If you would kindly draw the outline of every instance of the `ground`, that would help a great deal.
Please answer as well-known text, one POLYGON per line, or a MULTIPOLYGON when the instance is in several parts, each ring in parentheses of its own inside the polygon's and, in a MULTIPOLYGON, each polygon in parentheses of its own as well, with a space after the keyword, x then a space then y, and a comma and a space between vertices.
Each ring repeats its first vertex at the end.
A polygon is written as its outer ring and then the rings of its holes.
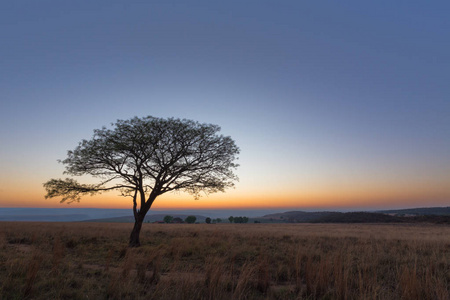
POLYGON ((127 241, 133 224, 125 223, 56 223, 0 222, 0 299, 216 299, 450 299, 450 226, 419 224, 385 225, 381 224, 265 224, 144 224, 141 236, 142 248, 127 248, 127 241))

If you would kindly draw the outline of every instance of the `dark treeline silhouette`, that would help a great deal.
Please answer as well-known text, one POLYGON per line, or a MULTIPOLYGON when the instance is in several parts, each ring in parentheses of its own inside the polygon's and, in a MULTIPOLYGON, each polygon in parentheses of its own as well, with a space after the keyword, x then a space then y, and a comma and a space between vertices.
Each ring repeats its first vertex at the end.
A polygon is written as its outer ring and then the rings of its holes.
POLYGON ((249 218, 245 216, 241 217, 243 216, 236 217, 230 216, 228 219, 230 223, 248 223, 249 219, 249 218))
POLYGON ((398 215, 394 214, 390 214, 370 212, 349 212, 345 213, 337 212, 310 212, 312 213, 298 211, 300 212, 290 212, 268 215, 264 216, 262 220, 276 221, 290 223, 422 223, 450 224, 450 215, 418 215, 414 216, 401 214, 398 215))

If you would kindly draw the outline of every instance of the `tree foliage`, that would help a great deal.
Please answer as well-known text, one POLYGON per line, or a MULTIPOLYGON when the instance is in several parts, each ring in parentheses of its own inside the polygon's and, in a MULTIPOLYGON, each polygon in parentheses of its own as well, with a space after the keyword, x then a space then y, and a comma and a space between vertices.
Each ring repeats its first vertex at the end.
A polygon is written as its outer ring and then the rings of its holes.
POLYGON ((189 216, 185 218, 185 222, 191 224, 195 223, 197 218, 194 216, 189 216))
POLYGON ((166 223, 171 223, 173 220, 173 216, 167 215, 163 218, 163 221, 166 223))
MULTIPOLYGON (((238 166, 235 162, 239 153, 239 149, 230 137, 217 134, 221 127, 210 124, 203 124, 190 120, 169 118, 165 119, 148 116, 143 118, 136 117, 128 120, 118 120, 111 130, 105 127, 94 131, 94 136, 89 140, 82 140, 74 150, 68 151, 67 158, 61 161, 66 167, 65 175, 78 176, 90 175, 98 181, 93 184, 82 184, 72 178, 50 180, 43 184, 47 192, 46 198, 62 197, 61 202, 79 201, 82 196, 95 194, 112 190, 119 190, 122 196, 132 197, 133 209, 136 223, 134 232, 139 234, 141 223, 157 196, 173 191, 184 191, 190 193, 197 199, 202 191, 207 194, 222 191, 233 186, 237 178, 232 171, 238 166)), ((137 237, 136 245, 140 245, 137 237)))
POLYGON ((249 218, 245 216, 243 218, 242 216, 236 217, 230 216, 228 219, 230 223, 248 223, 249 219, 249 218))
POLYGON ((97 184, 80 184, 72 178, 60 179, 52 179, 43 185, 47 191, 47 198, 59 196, 63 197, 61 201, 79 201, 81 196, 87 194, 91 195, 99 192, 116 189, 120 189, 124 194, 133 196, 136 190, 161 194, 175 190, 183 190, 189 192, 198 197, 200 191, 211 192, 224 191, 225 188, 233 186, 233 181, 237 179, 231 170, 237 167, 234 161, 239 151, 231 138, 216 134, 220 129, 217 125, 203 124, 189 120, 172 119, 164 119, 149 117, 141 119, 136 117, 130 120, 118 120, 114 129, 103 128, 94 132, 94 137, 90 140, 83 140, 75 150, 68 152, 68 157, 61 162, 66 165, 65 174, 77 176, 84 175, 91 175, 102 180, 97 184))

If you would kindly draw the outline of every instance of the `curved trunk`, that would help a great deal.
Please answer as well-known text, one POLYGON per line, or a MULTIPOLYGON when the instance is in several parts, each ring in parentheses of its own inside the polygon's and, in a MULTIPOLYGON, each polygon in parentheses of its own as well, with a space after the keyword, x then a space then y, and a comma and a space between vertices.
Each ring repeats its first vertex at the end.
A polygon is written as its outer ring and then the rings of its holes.
MULTIPOLYGON (((158 194, 153 191, 152 192, 147 202, 141 200, 141 206, 140 210, 137 210, 136 193, 134 197, 134 203, 133 210, 135 222, 133 229, 130 236, 129 247, 137 247, 141 246, 139 237, 142 226, 145 216, 149 210, 153 202, 158 194)), ((145 195, 143 191, 141 191, 141 199, 145 199, 145 195)))
POLYGON ((135 223, 132 231, 130 235, 129 246, 130 247, 139 247, 140 245, 140 238, 139 238, 142 225, 145 215, 143 216, 142 217, 139 213, 135 218, 135 223))

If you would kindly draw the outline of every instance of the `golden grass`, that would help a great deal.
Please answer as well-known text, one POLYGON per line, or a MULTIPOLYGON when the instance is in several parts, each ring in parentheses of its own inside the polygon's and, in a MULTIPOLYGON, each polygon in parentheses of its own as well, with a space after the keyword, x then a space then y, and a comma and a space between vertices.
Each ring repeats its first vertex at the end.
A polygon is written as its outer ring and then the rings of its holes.
POLYGON ((144 224, 141 236, 142 248, 128 248, 126 243, 133 224, 103 223, 40 223, 0 222, 0 299, 291 299, 450 299, 450 226, 416 224, 412 225, 278 224, 144 224))

